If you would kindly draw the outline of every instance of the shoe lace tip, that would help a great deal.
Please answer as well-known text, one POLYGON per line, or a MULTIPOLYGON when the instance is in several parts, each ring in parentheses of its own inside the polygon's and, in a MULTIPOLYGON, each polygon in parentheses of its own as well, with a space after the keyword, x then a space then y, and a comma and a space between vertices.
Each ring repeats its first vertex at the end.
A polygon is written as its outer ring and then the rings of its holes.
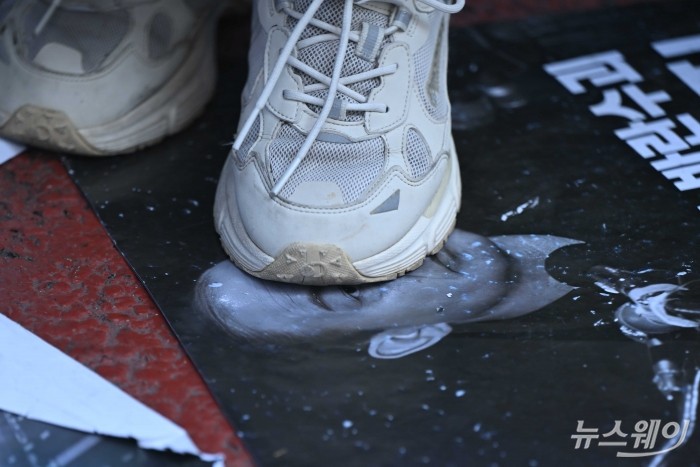
POLYGON ((227 144, 232 147, 232 149, 236 151, 240 150, 240 149, 242 145, 242 141, 245 137, 241 134, 239 134, 232 143, 227 144))

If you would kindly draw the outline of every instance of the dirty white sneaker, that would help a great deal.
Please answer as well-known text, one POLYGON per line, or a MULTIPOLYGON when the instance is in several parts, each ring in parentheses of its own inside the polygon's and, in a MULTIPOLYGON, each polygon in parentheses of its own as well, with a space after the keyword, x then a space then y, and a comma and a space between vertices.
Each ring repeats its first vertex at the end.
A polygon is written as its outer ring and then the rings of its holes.
POLYGON ((243 93, 243 109, 237 137, 220 179, 215 203, 215 223, 225 249, 238 266, 259 278, 309 284, 364 283, 392 279, 419 266, 426 255, 437 252, 453 228, 460 199, 460 175, 451 132, 450 108, 446 88, 447 32, 449 15, 463 8, 463 0, 450 5, 439 0, 385 1, 321 0, 260 0, 255 3, 248 81, 243 93))
POLYGON ((221 1, 210 0, 0 0, 0 135, 41 147, 79 154, 104 155, 127 152, 153 143, 179 130, 199 114, 213 92, 215 83, 215 27, 221 1))

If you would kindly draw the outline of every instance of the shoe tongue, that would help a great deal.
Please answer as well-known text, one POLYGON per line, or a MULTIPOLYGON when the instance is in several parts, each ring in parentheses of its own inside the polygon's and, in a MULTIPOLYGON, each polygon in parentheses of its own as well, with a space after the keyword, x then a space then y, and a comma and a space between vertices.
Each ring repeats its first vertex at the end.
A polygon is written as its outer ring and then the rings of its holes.
MULTIPOLYGON (((339 45, 339 40, 333 40, 324 42, 299 50, 297 58, 327 76, 331 76, 339 45)), ((389 6, 376 2, 362 4, 354 4, 351 29, 357 32, 361 31, 363 22, 384 28, 388 27, 390 10, 389 6)), ((361 58, 355 53, 356 42, 350 41, 348 45, 341 76, 348 76, 371 70, 377 65, 361 58)), ((344 4, 343 0, 325 0, 313 18, 338 27, 342 27, 342 20, 344 4)), ((379 79, 370 79, 348 86, 367 97, 372 89, 380 83, 379 79)), ((322 34, 327 34, 327 31, 309 25, 302 34, 302 39, 322 34)), ((295 0, 294 6, 295 10, 301 12, 306 11, 312 0, 295 0)), ((344 120, 353 121, 362 120, 363 116, 362 112, 349 112, 344 120)), ((315 80, 298 71, 305 85, 314 84, 315 80)), ((309 93, 324 100, 327 96, 326 90, 309 93)), ((357 102, 346 95, 338 93, 336 97, 347 102, 357 102)), ((314 112, 319 112, 320 108, 313 106, 309 106, 314 112)), ((296 21, 290 19, 290 28, 295 25, 296 21)))

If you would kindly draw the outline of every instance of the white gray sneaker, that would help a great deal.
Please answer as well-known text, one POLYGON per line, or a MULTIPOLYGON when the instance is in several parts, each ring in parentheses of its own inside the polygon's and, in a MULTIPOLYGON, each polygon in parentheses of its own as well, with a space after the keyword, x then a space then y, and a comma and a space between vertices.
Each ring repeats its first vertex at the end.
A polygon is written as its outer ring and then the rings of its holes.
POLYGON ((453 228, 460 200, 460 175, 451 132, 450 108, 446 85, 448 15, 462 9, 464 0, 449 4, 439 0, 383 1, 323 0, 260 0, 255 3, 248 79, 242 98, 243 109, 236 140, 220 178, 215 205, 215 223, 225 249, 240 268, 260 278, 306 284, 365 283, 392 279, 420 266, 425 256, 437 252, 453 228))
POLYGON ((155 142, 183 128, 201 112, 212 94, 215 86, 215 29, 221 2, 212 0, 0 0, 0 82, 3 88, 0 94, 0 135, 36 146, 79 154, 102 155, 130 152, 155 142))

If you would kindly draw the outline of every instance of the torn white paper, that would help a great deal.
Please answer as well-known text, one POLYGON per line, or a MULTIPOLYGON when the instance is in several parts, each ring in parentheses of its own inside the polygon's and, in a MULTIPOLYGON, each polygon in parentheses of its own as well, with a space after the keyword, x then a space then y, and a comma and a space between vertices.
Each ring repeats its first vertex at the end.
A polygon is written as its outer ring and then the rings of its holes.
POLYGON ((135 439, 140 447, 158 450, 169 450, 177 453, 195 455, 218 466, 223 466, 222 456, 202 453, 189 437, 185 430, 130 396, 83 365, 72 359, 0 313, 0 406, 2 410, 35 420, 85 432, 115 437, 135 439))
POLYGON ((0 138, 0 165, 6 162, 17 155, 21 153, 25 150, 25 147, 13 142, 0 138))

